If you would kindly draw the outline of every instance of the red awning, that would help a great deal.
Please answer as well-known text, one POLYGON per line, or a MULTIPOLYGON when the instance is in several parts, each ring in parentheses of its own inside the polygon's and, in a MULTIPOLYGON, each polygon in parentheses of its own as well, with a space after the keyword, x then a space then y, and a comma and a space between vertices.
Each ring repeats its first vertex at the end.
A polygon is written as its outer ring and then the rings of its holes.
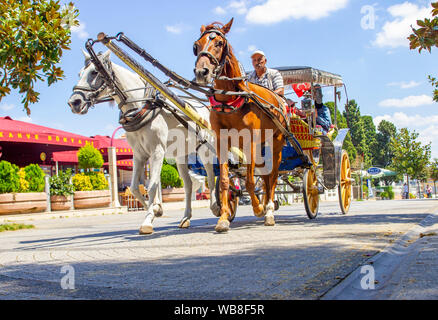
POLYGON ((52 157, 53 161, 57 162, 68 163, 78 163, 78 158, 77 156, 78 150, 75 150, 71 151, 66 151, 54 152, 52 153, 52 157))
MULTIPOLYGON (((122 139, 113 139, 112 144, 112 146, 116 147, 116 152, 117 156, 124 156, 131 157, 131 159, 133 155, 133 151, 131 147, 126 140, 122 139)), ((107 155, 107 148, 111 146, 111 138, 107 136, 100 136, 99 135, 92 137, 94 140, 94 146, 98 149, 99 149, 102 154, 103 155, 107 155)))
POLYGON ((77 147, 79 148, 84 146, 88 143, 94 146, 94 140, 91 138, 63 131, 29 123, 15 120, 7 116, 5 117, 0 117, 0 141, 13 142, 38 143, 43 144, 69 146, 72 147, 77 147))

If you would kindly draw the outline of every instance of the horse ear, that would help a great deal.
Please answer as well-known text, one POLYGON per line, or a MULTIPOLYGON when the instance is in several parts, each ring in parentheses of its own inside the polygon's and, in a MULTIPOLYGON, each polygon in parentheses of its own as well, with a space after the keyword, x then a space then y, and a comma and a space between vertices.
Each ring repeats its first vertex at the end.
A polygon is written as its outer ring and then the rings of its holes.
POLYGON ((206 30, 206 29, 205 25, 202 25, 200 29, 201 34, 203 34, 206 30))
POLYGON ((84 56, 85 60, 86 61, 90 59, 91 57, 87 52, 82 49, 82 52, 84 56))
POLYGON ((230 30, 234 20, 234 18, 233 18, 222 28, 222 32, 225 34, 227 34, 230 30))
POLYGON ((102 60, 108 62, 109 62, 110 58, 111 51, 109 50, 106 51, 106 52, 102 54, 102 60))

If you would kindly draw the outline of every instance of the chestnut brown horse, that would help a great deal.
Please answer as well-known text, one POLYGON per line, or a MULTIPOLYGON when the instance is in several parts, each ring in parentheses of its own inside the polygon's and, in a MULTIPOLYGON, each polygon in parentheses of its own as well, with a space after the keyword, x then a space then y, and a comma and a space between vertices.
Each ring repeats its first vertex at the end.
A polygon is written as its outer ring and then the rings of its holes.
POLYGON ((221 129, 237 129, 239 133, 243 130, 251 131, 251 139, 250 152, 247 156, 246 175, 246 189, 250 195, 255 216, 260 217, 265 217, 265 226, 275 226, 274 211, 274 194, 278 176, 278 169, 281 163, 282 149, 285 143, 285 138, 282 132, 267 113, 256 103, 255 99, 266 106, 273 105, 271 112, 286 127, 285 113, 279 112, 278 109, 284 110, 283 100, 272 91, 263 87, 245 81, 245 76, 225 36, 229 32, 234 19, 224 26, 217 22, 201 27, 201 35, 194 45, 194 52, 197 57, 195 72, 197 84, 207 85, 214 81, 214 89, 232 92, 240 92, 253 93, 258 96, 244 99, 238 95, 234 96, 219 94, 209 98, 213 101, 210 116, 210 122, 217 139, 216 149, 220 167, 219 195, 221 207, 220 218, 215 228, 216 232, 228 232, 230 224, 229 220, 230 210, 228 203, 229 183, 228 150, 232 147, 244 148, 242 139, 239 139, 239 145, 231 145, 232 141, 229 135, 221 134, 221 129), (265 194, 261 204, 255 193, 254 173, 256 165, 256 147, 265 144, 268 136, 273 137, 271 149, 272 161, 272 169, 269 174, 262 175, 265 194), (226 112, 224 106, 231 104, 230 101, 239 101, 240 97, 242 102, 229 107, 230 112, 226 112), (214 108, 215 103, 223 106, 214 108))

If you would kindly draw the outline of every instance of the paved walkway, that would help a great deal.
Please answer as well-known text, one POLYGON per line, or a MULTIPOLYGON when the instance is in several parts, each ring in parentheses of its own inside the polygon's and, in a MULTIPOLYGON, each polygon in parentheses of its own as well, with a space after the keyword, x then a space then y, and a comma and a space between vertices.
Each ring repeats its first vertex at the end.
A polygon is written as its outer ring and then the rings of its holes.
MULTIPOLYGON (((379 263, 386 265, 386 261, 377 259, 396 243, 409 250, 418 249, 411 260, 401 257, 398 261, 410 261, 399 265, 409 267, 416 278, 406 278, 407 273, 401 273, 392 293, 380 297, 386 299, 433 298, 434 281, 424 281, 422 269, 430 268, 436 260, 436 239, 432 232, 437 224, 432 214, 438 210, 438 201, 383 201, 355 202, 348 216, 340 215, 338 203, 323 203, 317 220, 307 220, 302 204, 279 208, 276 227, 264 227, 262 219, 255 218, 248 207, 240 207, 229 234, 216 234, 213 229, 217 220, 206 208, 194 210, 191 229, 181 230, 176 227, 183 214, 182 210, 166 211, 164 216, 155 221, 155 234, 148 236, 138 236, 138 229, 144 215, 140 212, 103 214, 25 221, 35 224, 36 229, 0 233, 0 299, 313 299, 326 298, 349 279, 359 267, 370 263, 370 259, 375 259, 376 279, 382 283, 379 263), (62 280, 66 274, 60 272, 69 265, 74 268, 75 290, 61 290, 62 280), (418 232, 427 231, 421 239, 418 232)), ((430 276, 437 273, 431 268, 430 276)))

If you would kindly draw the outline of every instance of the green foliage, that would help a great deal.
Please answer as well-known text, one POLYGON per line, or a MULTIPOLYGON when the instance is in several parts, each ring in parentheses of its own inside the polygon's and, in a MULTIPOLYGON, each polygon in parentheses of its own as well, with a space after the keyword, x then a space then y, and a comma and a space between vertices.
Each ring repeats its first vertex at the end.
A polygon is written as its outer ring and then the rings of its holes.
POLYGON ((389 196, 387 192, 385 191, 380 193, 380 197, 383 199, 385 199, 389 198, 389 196))
POLYGON ((391 139, 395 137, 397 133, 397 130, 394 124, 386 120, 382 120, 378 126, 375 143, 372 145, 373 159, 374 164, 383 168, 388 167, 391 165, 393 157, 393 150, 391 144, 391 139))
POLYGON ((35 82, 47 80, 49 86, 64 77, 63 70, 57 66, 60 62, 64 50, 68 50, 71 43, 71 35, 70 26, 78 26, 78 10, 74 9, 72 2, 69 7, 61 8, 59 1, 49 0, 0 0, 0 100, 11 92, 11 89, 17 89, 23 96, 22 102, 25 110, 30 114, 29 104, 39 102, 39 93, 34 90, 35 82))
POLYGON ((19 168, 15 165, 3 160, 4 161, 0 161, 0 193, 8 193, 19 192, 20 188, 20 178, 18 174, 19 168))
POLYGON ((425 177, 427 165, 429 164, 431 153, 431 144, 423 146, 417 139, 419 135, 415 131, 411 133, 407 128, 402 128, 391 140, 391 146, 394 152, 394 156, 392 166, 397 173, 402 174, 406 174, 412 178, 421 180, 425 177))
MULTIPOLYGON (((357 155, 357 151, 351 140, 351 135, 349 131, 344 141, 344 148, 347 152, 351 161, 355 160, 357 155)), ((345 117, 341 114, 339 110, 337 110, 337 127, 340 129, 344 128, 348 128, 347 121, 345 117)), ((334 123, 334 102, 328 102, 324 104, 330 109, 332 123, 334 123)))
MULTIPOLYGON (((387 186, 389 187, 383 187, 384 192, 385 194, 385 198, 387 198, 391 200, 393 200, 395 197, 395 192, 394 194, 392 186, 387 186)), ((382 192, 381 197, 383 197, 382 194, 383 194, 382 192)))
POLYGON ((174 166, 167 164, 163 164, 161 172, 161 184, 162 188, 166 188, 170 187, 181 188, 183 185, 182 180, 179 176, 177 169, 176 170, 174 166))
POLYGON ((44 177, 45 177, 44 171, 36 164, 31 164, 24 168, 25 174, 25 178, 29 183, 28 192, 43 192, 45 188, 45 181, 44 177))
POLYGON ((88 170, 94 168, 98 169, 101 168, 104 162, 103 158, 100 152, 95 148, 91 145, 89 144, 79 149, 78 154, 78 159, 79 167, 83 169, 87 169, 88 170))
POLYGON ((0 232, 11 231, 13 231, 25 229, 31 229, 36 227, 33 225, 19 224, 13 223, 11 224, 0 224, 0 232))
POLYGON ((438 159, 436 158, 435 157, 432 163, 431 163, 429 175, 431 179, 435 182, 436 181, 438 181, 438 159))
POLYGON ((107 190, 109 187, 107 179, 106 179, 104 174, 101 172, 88 172, 84 174, 89 177, 93 190, 107 190))
MULTIPOLYGON (((408 37, 410 44, 410 49, 413 50, 418 48, 419 54, 423 50, 431 51, 432 47, 438 47, 438 2, 433 2, 435 3, 431 3, 432 8, 432 19, 417 20, 418 29, 412 28, 413 33, 408 37)), ((429 76, 429 80, 435 88, 434 93, 434 101, 438 102, 438 82, 435 77, 429 76)))
POLYGON ((61 171, 56 175, 50 178, 50 194, 53 195, 66 196, 66 197, 73 194, 74 192, 74 186, 70 182, 72 175, 71 169, 66 170, 68 171, 61 171))
POLYGON ((350 131, 352 142, 356 149, 358 154, 366 157, 368 149, 366 145, 366 139, 364 127, 362 118, 360 112, 360 108, 355 100, 350 100, 346 107, 346 111, 344 111, 344 117, 346 118, 348 126, 350 129, 350 131))
POLYGON ((24 169, 25 168, 20 168, 18 172, 20 183, 19 191, 20 193, 24 193, 29 191, 29 181, 26 180, 26 173, 24 169))
POLYGON ((74 188, 74 191, 91 191, 93 190, 93 186, 91 183, 90 177, 83 173, 82 173, 74 175, 72 179, 72 180, 74 188))

